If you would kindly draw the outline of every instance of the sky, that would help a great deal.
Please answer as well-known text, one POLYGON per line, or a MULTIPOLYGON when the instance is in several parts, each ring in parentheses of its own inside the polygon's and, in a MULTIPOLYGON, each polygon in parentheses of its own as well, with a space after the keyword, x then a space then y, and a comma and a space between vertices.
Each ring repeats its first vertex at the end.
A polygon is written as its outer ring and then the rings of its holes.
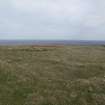
POLYGON ((105 0, 0 0, 0 39, 37 39, 46 40, 50 39, 55 40, 100 40, 105 40, 105 0))

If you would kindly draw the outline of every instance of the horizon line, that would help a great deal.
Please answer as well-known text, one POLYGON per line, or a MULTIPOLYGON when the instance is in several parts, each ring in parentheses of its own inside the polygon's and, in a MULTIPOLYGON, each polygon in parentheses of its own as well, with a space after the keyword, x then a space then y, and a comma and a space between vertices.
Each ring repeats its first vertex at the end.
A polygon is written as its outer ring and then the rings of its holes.
POLYGON ((15 40, 20 41, 24 41, 22 40, 26 41, 24 40, 29 41, 105 41, 105 39, 98 39, 100 40, 91 39, 85 40, 87 39, 0 39, 0 41, 17 41, 15 40))

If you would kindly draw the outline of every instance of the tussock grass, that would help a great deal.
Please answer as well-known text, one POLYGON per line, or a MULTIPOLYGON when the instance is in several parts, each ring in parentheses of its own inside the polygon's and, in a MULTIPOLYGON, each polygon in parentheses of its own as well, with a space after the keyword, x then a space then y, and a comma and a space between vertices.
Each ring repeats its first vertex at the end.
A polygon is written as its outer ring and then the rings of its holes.
POLYGON ((81 46, 77 45, 79 46, 1 46, 0 49, 0 105, 105 105, 105 46, 81 46))

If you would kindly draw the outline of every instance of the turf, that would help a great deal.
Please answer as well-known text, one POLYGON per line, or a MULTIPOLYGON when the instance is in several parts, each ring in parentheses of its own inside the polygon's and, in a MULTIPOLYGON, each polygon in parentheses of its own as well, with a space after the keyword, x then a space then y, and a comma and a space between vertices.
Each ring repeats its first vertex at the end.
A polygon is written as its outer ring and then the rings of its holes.
POLYGON ((105 46, 79 46, 74 45, 76 46, 1 46, 0 49, 0 105, 105 105, 105 46))

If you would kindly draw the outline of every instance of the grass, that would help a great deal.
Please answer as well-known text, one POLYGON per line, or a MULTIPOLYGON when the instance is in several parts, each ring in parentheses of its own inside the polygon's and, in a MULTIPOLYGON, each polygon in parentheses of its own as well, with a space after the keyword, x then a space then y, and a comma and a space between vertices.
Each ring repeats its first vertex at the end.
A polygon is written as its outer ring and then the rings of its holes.
POLYGON ((0 105, 105 105, 105 47, 103 46, 81 46, 77 45, 79 46, 1 46, 0 49, 0 105))

